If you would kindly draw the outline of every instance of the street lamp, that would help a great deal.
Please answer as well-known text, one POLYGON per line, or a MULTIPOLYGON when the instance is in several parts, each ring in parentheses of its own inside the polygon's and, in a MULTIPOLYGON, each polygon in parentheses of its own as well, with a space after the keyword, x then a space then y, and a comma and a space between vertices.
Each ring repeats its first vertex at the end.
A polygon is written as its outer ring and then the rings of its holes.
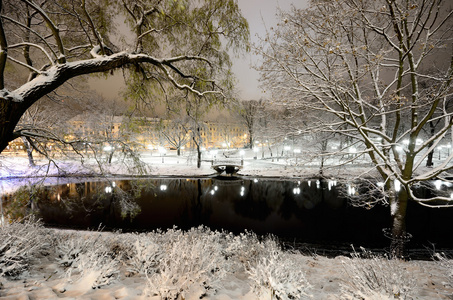
POLYGON ((158 150, 162 158, 162 163, 164 163, 164 156, 166 153, 166 149, 164 147, 160 146, 159 145, 158 150))
POLYGON ((245 151, 243 150, 240 151, 241 159, 241 166, 243 166, 244 162, 244 157, 245 151))

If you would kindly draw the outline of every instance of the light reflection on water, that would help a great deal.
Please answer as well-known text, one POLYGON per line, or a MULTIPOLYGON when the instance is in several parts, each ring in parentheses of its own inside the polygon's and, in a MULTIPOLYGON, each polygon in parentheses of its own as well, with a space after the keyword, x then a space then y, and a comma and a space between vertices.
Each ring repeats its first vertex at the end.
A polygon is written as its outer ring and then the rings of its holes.
MULTIPOLYGON (((335 180, 322 180, 318 179, 306 180, 281 180, 261 178, 238 178, 234 179, 202 178, 153 178, 138 181, 121 180, 107 181, 94 181, 60 184, 49 187, 41 195, 37 205, 39 213, 45 224, 52 226, 96 229, 101 225, 109 229, 121 229, 125 231, 164 229, 176 226, 184 229, 201 225, 205 225, 215 229, 237 232, 252 230, 258 234, 274 234, 284 238, 301 240, 306 242, 337 243, 351 243, 384 247, 388 246, 388 240, 382 235, 382 229, 390 226, 389 207, 378 206, 370 210, 351 207, 338 191, 343 188, 350 194, 356 194, 360 187, 354 183, 340 183, 335 180)), ((414 237, 414 242, 452 243, 453 237, 450 229, 453 228, 452 210, 432 210, 416 206, 409 207, 412 218, 408 219, 407 229, 414 237)))

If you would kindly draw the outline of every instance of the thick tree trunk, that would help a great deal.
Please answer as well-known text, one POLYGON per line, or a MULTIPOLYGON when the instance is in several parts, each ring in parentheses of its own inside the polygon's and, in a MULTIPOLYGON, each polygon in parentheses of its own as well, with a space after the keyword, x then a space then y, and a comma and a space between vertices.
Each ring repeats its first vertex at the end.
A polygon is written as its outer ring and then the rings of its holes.
POLYGON ((0 153, 5 150, 9 143, 16 138, 13 133, 18 123, 26 108, 23 108, 20 102, 16 102, 9 99, 2 98, 0 94, 0 153))
POLYGON ((402 189, 398 194, 393 190, 391 191, 389 196, 392 221, 391 240, 390 251, 392 258, 403 258, 405 251, 405 243, 407 242, 406 221, 406 214, 408 198, 408 194, 406 190, 402 189))
POLYGON ((200 148, 197 144, 197 168, 201 168, 202 153, 200 148))

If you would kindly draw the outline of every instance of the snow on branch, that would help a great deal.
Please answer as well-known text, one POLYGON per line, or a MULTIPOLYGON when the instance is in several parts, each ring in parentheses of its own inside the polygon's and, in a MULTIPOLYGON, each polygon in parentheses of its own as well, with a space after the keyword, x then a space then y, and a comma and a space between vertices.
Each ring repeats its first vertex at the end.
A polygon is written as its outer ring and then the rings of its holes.
MULTIPOLYGON (((51 64, 53 64, 53 61, 51 57, 47 51, 41 46, 37 44, 33 43, 26 42, 22 42, 20 43, 8 46, 8 48, 12 49, 13 48, 25 46, 30 46, 35 47, 41 50, 48 59, 51 64)), ((31 68, 31 66, 28 67, 31 68)))

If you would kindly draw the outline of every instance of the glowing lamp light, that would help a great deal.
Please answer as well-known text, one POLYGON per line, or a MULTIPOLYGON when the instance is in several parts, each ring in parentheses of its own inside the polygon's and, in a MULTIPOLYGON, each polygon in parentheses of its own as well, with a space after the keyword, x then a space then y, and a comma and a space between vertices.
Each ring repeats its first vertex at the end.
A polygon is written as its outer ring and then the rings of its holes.
POLYGON ((435 179, 434 184, 437 190, 440 190, 442 186, 442 181, 440 180, 436 180, 435 179))
POLYGON ((354 195, 356 192, 355 187, 350 185, 349 183, 348 186, 348 195, 354 195))
POLYGON ((161 185, 160 188, 161 191, 166 191, 167 189, 167 185, 161 185))
POLYGON ((160 146, 159 148, 158 146, 158 150, 160 154, 165 154, 167 152, 165 148, 160 146))

